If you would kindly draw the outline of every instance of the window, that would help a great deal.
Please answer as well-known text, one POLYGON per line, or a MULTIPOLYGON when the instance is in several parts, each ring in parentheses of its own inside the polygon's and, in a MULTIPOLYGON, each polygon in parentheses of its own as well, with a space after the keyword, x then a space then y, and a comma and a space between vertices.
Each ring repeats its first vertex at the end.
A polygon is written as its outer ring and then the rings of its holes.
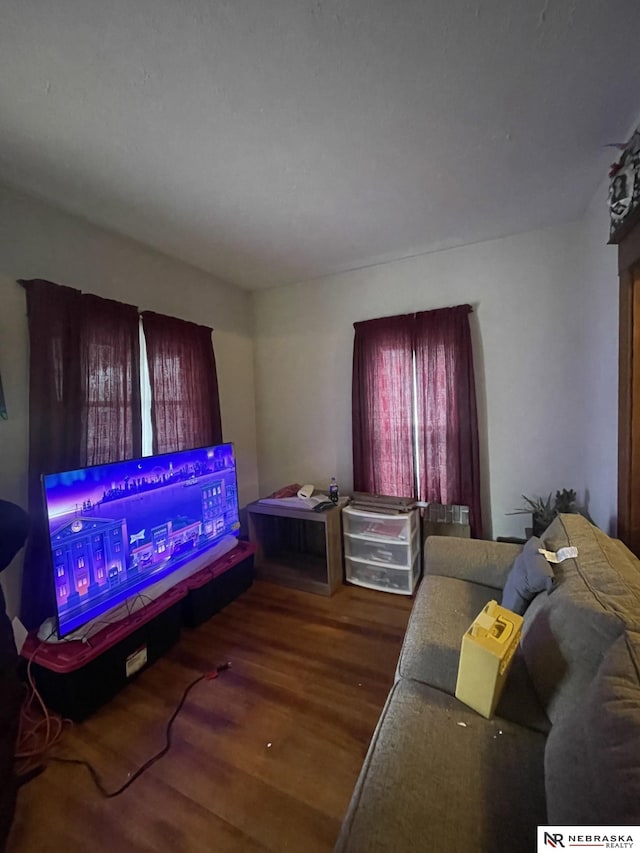
POLYGON ((89 294, 81 294, 81 315, 79 323, 80 388, 81 410, 80 437, 86 448, 80 463, 84 465, 98 464, 139 455, 141 450, 139 341, 138 336, 139 315, 136 307, 105 299, 89 294))
POLYGON ((356 323, 353 362, 352 414, 354 489, 360 491, 414 497, 423 502, 467 505, 470 509, 470 521, 473 535, 480 536, 482 532, 480 501, 478 433, 474 376, 469 322, 470 306, 462 306, 356 323))
POLYGON ((143 312, 142 319, 149 379, 150 397, 152 403, 150 415, 153 452, 160 453, 218 443, 222 436, 216 367, 209 328, 151 312, 143 312))
POLYGON ((140 364, 141 415, 142 439, 142 456, 149 456, 153 454, 153 442, 152 407, 152 390, 150 381, 147 351, 142 319, 140 317, 139 322, 140 364))
MULTIPOLYGON (((143 452, 142 423, 146 423, 144 453, 165 452, 218 443, 222 440, 216 370, 210 328, 146 312, 142 316, 145 338, 146 359, 141 347, 140 314, 138 308, 42 280, 21 281, 26 291, 30 352, 29 401, 30 438, 29 457, 29 512, 34 519, 44 516, 40 477, 42 471, 63 471, 140 456, 143 452), (149 365, 149 384, 144 385, 140 377, 149 365), (168 368, 165 381, 165 360, 168 368)), ((21 615, 27 629, 35 628, 50 614, 51 604, 47 571, 49 546, 43 531, 30 536, 24 562, 21 615)))
POLYGON ((353 369, 353 422, 354 490, 401 496, 416 496, 414 451, 413 348, 412 326, 402 317, 393 317, 356 324, 353 369))

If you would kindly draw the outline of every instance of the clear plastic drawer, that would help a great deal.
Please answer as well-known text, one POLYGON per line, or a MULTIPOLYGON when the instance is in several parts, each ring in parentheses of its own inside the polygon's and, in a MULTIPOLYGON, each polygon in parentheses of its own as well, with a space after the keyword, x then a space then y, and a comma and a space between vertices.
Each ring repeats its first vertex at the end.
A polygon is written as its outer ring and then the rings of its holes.
POLYGON ((410 569, 419 543, 417 532, 410 542, 401 542, 379 538, 373 538, 345 533, 344 538, 345 556, 359 560, 387 564, 401 568, 410 569))
POLYGON ((414 532, 418 526, 418 517, 416 511, 399 514, 385 514, 353 509, 346 507, 343 511, 343 526, 346 533, 380 539, 410 542, 414 532))
POLYGON ((346 579, 351 583, 370 588, 400 594, 411 595, 418 581, 420 572, 420 564, 419 555, 416 554, 412 567, 404 569, 394 568, 377 563, 361 561, 346 556, 346 579))

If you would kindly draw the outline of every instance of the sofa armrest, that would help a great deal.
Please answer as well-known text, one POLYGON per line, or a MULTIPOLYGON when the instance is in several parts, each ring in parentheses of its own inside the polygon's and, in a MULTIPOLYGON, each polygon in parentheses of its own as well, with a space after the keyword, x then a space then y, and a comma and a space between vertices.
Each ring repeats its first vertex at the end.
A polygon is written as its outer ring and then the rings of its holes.
POLYGON ((517 555, 521 552, 522 546, 515 544, 455 537, 429 536, 424 543, 424 573, 451 577, 486 585, 502 591, 509 572, 517 555))

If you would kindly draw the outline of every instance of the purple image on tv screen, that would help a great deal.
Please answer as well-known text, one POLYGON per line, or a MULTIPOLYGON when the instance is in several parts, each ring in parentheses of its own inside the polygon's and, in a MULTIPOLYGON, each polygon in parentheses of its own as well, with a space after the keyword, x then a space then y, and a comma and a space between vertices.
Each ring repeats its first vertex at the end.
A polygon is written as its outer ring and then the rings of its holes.
POLYGON ((203 556, 227 535, 237 537, 240 528, 235 457, 233 444, 226 444, 135 459, 43 476, 48 521, 54 589, 60 636, 67 634, 186 564, 203 556))

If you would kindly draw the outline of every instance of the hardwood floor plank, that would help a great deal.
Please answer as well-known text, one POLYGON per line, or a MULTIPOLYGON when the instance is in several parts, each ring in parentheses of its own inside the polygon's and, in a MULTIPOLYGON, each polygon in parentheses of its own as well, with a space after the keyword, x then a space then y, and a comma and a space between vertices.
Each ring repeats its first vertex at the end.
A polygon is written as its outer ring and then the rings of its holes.
POLYGON ((108 790, 114 790, 164 744, 166 726, 187 684, 219 663, 231 660, 232 668, 213 681, 203 680, 190 693, 173 727, 172 749, 119 797, 107 800, 99 794, 84 767, 49 763, 45 772, 21 789, 7 853, 75 851, 141 851, 280 853, 285 850, 324 853, 332 849, 367 748, 392 681, 411 606, 411 599, 344 585, 330 599, 257 580, 249 591, 195 631, 185 629, 178 644, 162 659, 141 674, 90 719, 67 730, 55 754, 86 759, 94 765, 108 790))

